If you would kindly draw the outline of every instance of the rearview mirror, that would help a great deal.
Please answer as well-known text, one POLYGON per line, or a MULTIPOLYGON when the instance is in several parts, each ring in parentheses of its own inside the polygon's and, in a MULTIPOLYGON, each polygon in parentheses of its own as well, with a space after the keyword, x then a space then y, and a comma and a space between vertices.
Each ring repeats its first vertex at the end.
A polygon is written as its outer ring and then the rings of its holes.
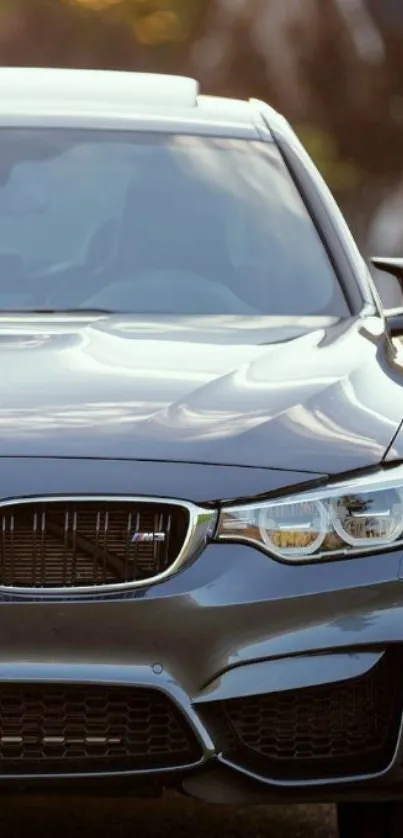
POLYGON ((380 273, 373 277, 384 308, 384 312, 390 333, 394 336, 403 335, 403 258, 372 257, 371 261, 373 265, 380 273))

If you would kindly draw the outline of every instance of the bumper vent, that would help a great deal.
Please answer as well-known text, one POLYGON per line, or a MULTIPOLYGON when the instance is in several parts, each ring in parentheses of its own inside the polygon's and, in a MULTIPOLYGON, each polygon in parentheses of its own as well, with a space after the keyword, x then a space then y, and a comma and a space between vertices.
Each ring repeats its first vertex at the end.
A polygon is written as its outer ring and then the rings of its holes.
POLYGON ((101 586, 129 583, 140 583, 167 573, 181 554, 191 525, 190 510, 184 506, 157 501, 82 500, 68 501, 57 499, 9 505, 0 508, 0 585, 12 588, 33 589, 58 589, 101 586))
POLYGON ((386 654, 373 670, 361 677, 348 681, 292 691, 218 702, 205 707, 205 720, 220 741, 224 755, 234 763, 247 767, 256 773, 275 780, 302 781, 312 779, 339 778, 377 773, 387 768, 392 759, 397 742, 402 710, 402 654, 393 652, 386 654))
POLYGON ((201 757, 200 747, 192 731, 180 712, 163 694, 147 689, 119 687, 4 684, 0 686, 0 775, 21 774, 25 775, 91 773, 165 769, 183 767, 196 763, 201 757))

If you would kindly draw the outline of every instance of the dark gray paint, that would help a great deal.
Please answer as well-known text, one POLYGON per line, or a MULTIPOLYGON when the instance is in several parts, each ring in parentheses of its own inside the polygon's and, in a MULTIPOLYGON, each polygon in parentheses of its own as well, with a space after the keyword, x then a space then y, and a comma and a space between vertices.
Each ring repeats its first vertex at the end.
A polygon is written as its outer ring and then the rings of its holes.
POLYGON ((299 655, 294 658, 291 666, 289 658, 281 658, 270 661, 261 661, 234 667, 208 685, 195 702, 196 707, 206 702, 228 700, 235 695, 254 696, 269 693, 277 693, 325 684, 334 684, 367 674, 382 658, 383 650, 376 651, 327 654, 323 653, 308 656, 299 655))
MULTIPOLYGON (((3 498, 45 494, 148 494, 206 502, 262 495, 345 472, 378 467, 387 452, 388 461, 403 459, 403 436, 399 429, 403 415, 401 362, 391 344, 371 279, 324 185, 284 121, 269 109, 263 109, 269 124, 263 129, 261 105, 229 105, 220 119, 216 105, 201 102, 196 113, 95 115, 67 114, 60 102, 33 115, 3 104, 0 124, 130 128, 277 139, 310 208, 349 297, 354 318, 345 323, 261 323, 257 330, 244 322, 223 329, 217 323, 184 330, 172 322, 168 341, 162 326, 151 329, 148 348, 157 360, 144 372, 138 359, 145 333, 133 319, 24 319, 0 322, 0 359, 4 378, 0 401, 0 494, 3 498)), ((325 656, 334 673, 357 674, 391 644, 403 642, 402 551, 315 565, 284 565, 247 546, 217 544, 208 546, 196 562, 163 583, 131 592, 47 601, 2 593, 0 613, 0 680, 87 680, 126 684, 145 683, 167 692, 182 708, 199 735, 206 761, 213 755, 213 744, 197 714, 197 702, 218 680, 233 698, 244 693, 253 666, 256 688, 268 688, 274 664, 284 687, 299 680, 296 659, 301 655, 305 683, 318 683, 318 654, 325 656)), ((328 778, 318 778, 319 788, 278 789, 240 777, 239 770, 221 769, 215 786, 212 774, 196 772, 190 791, 208 799, 223 800, 235 792, 238 800, 317 800, 402 793, 398 740, 394 764, 382 779, 332 785, 328 778)))
POLYGON ((2 457, 0 461, 0 498, 4 500, 13 497, 42 495, 47 492, 53 495, 82 493, 91 495, 98 494, 151 495, 170 498, 173 491, 178 499, 201 503, 247 498, 296 487, 310 486, 315 479, 322 483, 324 476, 299 472, 228 466, 215 466, 197 463, 183 463, 171 461, 158 461, 74 458, 2 457))
MULTIPOLYGON (((277 469, 316 474, 335 474, 379 465, 397 431, 403 414, 402 375, 380 318, 353 319, 331 325, 302 326, 297 319, 286 321, 282 331, 281 322, 262 317, 258 326, 245 319, 234 320, 230 336, 219 318, 205 319, 201 326, 197 319, 149 321, 134 317, 70 318, 0 320, 0 361, 3 372, 3 385, 0 397, 0 456, 71 457, 156 460, 277 469)), ((174 484, 169 494, 177 496, 174 484)))

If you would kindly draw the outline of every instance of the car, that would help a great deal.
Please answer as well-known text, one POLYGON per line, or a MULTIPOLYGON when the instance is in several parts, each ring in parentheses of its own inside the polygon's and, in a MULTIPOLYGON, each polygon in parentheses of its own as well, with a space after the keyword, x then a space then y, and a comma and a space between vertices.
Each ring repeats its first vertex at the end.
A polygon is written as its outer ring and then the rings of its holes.
POLYGON ((113 71, 0 68, 0 360, 2 375, 0 422, 0 785, 3 790, 161 796, 172 789, 205 802, 242 805, 328 802, 337 804, 339 834, 396 838, 403 825, 403 260, 393 256, 365 260, 326 184, 285 118, 264 103, 206 96, 193 78, 113 71))

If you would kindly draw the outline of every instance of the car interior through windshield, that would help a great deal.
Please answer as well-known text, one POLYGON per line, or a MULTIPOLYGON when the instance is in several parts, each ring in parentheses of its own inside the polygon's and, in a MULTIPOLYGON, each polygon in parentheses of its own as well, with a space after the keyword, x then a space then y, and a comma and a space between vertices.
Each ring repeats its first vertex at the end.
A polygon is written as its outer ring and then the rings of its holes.
POLYGON ((278 316, 311 315, 349 316, 348 306, 326 250, 280 154, 274 145, 261 142, 114 131, 62 129, 8 129, 0 130, 0 311, 18 311, 94 309, 130 314, 278 316))

